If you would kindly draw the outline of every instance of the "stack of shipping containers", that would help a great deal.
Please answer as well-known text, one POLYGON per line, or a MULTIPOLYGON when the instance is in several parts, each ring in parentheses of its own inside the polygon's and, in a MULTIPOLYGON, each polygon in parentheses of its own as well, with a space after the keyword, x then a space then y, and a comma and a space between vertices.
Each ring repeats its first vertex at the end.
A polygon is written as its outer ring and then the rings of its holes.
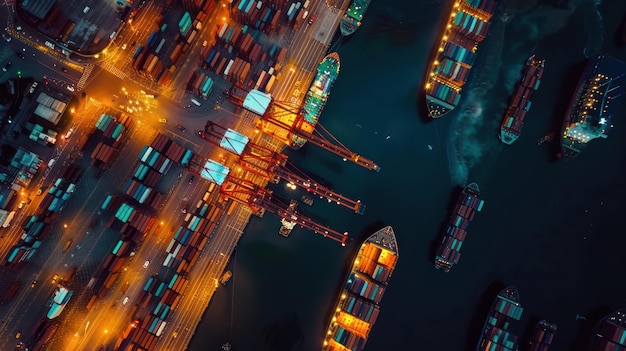
POLYGON ((123 132, 129 128, 131 124, 131 120, 130 116, 126 114, 122 114, 119 119, 106 114, 102 114, 96 123, 96 127, 90 137, 98 140, 98 143, 91 154, 91 165, 95 166, 103 170, 109 167, 119 150, 121 143, 123 132))
POLYGON ((155 217, 142 212, 124 201, 122 197, 108 195, 105 199, 101 208, 107 211, 114 211, 116 212, 107 225, 121 234, 119 239, 89 282, 87 288, 94 292, 87 306, 87 310, 91 308, 98 297, 104 296, 108 290, 115 282, 120 273, 125 262, 131 256, 131 252, 143 241, 144 237, 152 227, 155 221, 155 217))
POLYGON ((52 222, 57 218, 59 213, 74 191, 83 171, 72 164, 65 168, 61 176, 57 178, 44 197, 41 202, 36 213, 32 215, 23 227, 24 233, 16 245, 12 246, 2 261, 2 265, 17 268, 20 263, 31 258, 34 254, 50 231, 52 222))
POLYGON ((149 146, 145 146, 138 156, 139 162, 132 177, 123 188, 124 194, 133 199, 129 201, 118 195, 107 195, 100 209, 107 211, 115 212, 107 225, 121 234, 117 243, 89 282, 87 288, 92 290, 93 294, 86 308, 91 308, 98 297, 102 297, 114 283, 119 274, 120 270, 134 248, 141 244, 145 236, 151 230, 156 218, 142 211, 137 207, 148 205, 154 209, 161 207, 165 200, 164 196, 153 189, 162 177, 169 169, 172 163, 180 163, 191 157, 191 151, 182 147, 163 134, 159 134, 149 146), (135 200, 138 205, 130 204, 135 200))
MULTIPOLYGON (((183 223, 174 234, 167 251, 167 255, 162 263, 163 267, 170 267, 165 274, 158 277, 154 276, 148 279, 132 310, 132 321, 127 329, 117 338, 116 349, 152 349, 165 329, 169 313, 176 308, 188 284, 186 277, 197 260, 224 212, 222 205, 214 205, 210 203, 212 193, 215 189, 213 182, 196 205, 195 209, 189 212, 183 223)), ((159 134, 150 145, 145 147, 140 154, 141 165, 146 165, 152 168, 151 161, 157 154, 154 165, 158 163, 158 159, 163 155, 174 162, 184 166, 188 164, 193 155, 189 149, 185 149, 165 135, 159 134)))

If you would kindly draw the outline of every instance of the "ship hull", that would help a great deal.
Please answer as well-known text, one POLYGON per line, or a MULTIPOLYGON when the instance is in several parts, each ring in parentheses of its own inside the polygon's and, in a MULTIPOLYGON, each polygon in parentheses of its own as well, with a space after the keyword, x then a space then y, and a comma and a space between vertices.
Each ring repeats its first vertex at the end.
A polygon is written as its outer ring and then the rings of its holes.
POLYGON ((517 336, 511 334, 508 330, 511 321, 520 320, 523 309, 521 305, 517 288, 513 286, 509 286, 501 291, 494 300, 492 304, 488 315, 483 326, 477 346, 476 351, 500 350, 507 351, 518 350, 517 336))
POLYGON ((529 344, 528 351, 548 351, 549 347, 552 343, 557 329, 557 326, 544 320, 540 320, 536 325, 530 340, 529 344))
POLYGON ((478 185, 475 183, 471 183, 462 191, 457 200, 454 211, 450 218, 443 237, 437 249, 435 257, 435 268, 444 270, 445 272, 449 272, 453 265, 458 264, 460 257, 460 249, 464 241, 467 234, 467 229, 474 217, 476 213, 481 211, 485 202, 479 198, 480 192, 478 185))
MULTIPOLYGON (((328 98, 333 85, 339 73, 340 67, 340 61, 339 56, 336 52, 332 52, 325 57, 318 66, 316 76, 310 86, 304 99, 302 107, 302 113, 295 122, 294 127, 305 131, 312 134, 328 98)), ((296 150, 300 149, 306 141, 303 139, 294 135, 290 147, 296 150)))
POLYGON ((531 106, 531 97, 534 91, 538 89, 544 68, 544 60, 536 61, 532 55, 527 61, 524 67, 521 78, 517 83, 506 111, 501 126, 500 140, 504 143, 510 145, 520 137, 525 117, 531 106))
POLYGON ((452 3, 451 10, 443 29, 438 46, 434 50, 435 52, 427 73, 425 87, 426 107, 431 118, 438 118, 455 109, 461 99, 461 90, 469 77, 469 73, 473 65, 478 45, 486 37, 490 21, 496 5, 495 0, 482 0, 474 1, 472 6, 468 0, 457 0, 452 3))
POLYGON ((338 300, 332 310, 331 320, 326 331, 322 347, 322 351, 359 351, 363 349, 379 313, 379 304, 386 288, 387 283, 393 272, 398 258, 398 249, 395 234, 391 227, 385 227, 372 235, 362 244, 344 284, 338 300))
POLYGON ((604 54, 596 56, 589 60, 581 77, 566 112, 562 129, 560 158, 564 160, 570 160, 574 158, 585 149, 590 141, 599 138, 606 138, 612 126, 611 121, 621 101, 626 93, 626 64, 608 55, 604 54))
POLYGON ((343 36, 348 36, 353 34, 361 25, 363 16, 367 9, 371 1, 372 0, 353 0, 346 11, 340 23, 340 31, 343 36))
POLYGON ((598 322, 594 330, 593 336, 589 350, 592 351, 615 350, 622 350, 626 349, 626 309, 622 309, 614 312, 605 317, 598 322))

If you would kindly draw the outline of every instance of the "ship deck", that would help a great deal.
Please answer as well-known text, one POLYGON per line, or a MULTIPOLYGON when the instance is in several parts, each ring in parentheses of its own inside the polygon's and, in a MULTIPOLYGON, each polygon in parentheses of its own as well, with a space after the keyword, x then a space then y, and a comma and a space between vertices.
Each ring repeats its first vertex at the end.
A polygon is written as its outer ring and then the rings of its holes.
POLYGON ((620 102, 626 94, 626 85, 624 81, 626 74, 626 64, 608 55, 604 54, 592 58, 588 63, 580 79, 565 116, 562 129, 561 156, 565 159, 571 159, 584 149, 589 141, 598 138, 606 138, 612 126, 611 121, 614 114, 620 106, 620 102), (580 104, 581 100, 595 102, 591 104, 580 104))
MULTIPOLYGON (((301 110, 302 112, 302 122, 297 124, 297 128, 309 134, 313 133, 331 90, 335 80, 338 76, 340 69, 340 60, 336 51, 326 55, 317 68, 317 73, 308 90, 305 96, 301 110)), ((302 146, 305 141, 294 135, 293 140, 296 146, 302 146)), ((293 126, 295 120, 289 124, 293 126)), ((294 115, 294 119, 297 117, 294 115)))
MULTIPOLYGON (((427 73, 425 88, 428 113, 433 118, 438 118, 452 111, 459 104, 461 88, 465 83, 473 63, 473 59, 478 43, 485 38, 493 10, 493 5, 488 5, 485 9, 476 8, 463 0, 456 0, 451 5, 448 19, 443 24, 439 44, 435 52, 427 73)), ((480 2, 478 6, 484 6, 480 2)))
POLYGON ((396 265, 398 256, 398 246, 393 228, 389 226, 379 230, 366 239, 359 249, 354 261, 339 298, 333 309, 333 314, 326 333, 322 349, 326 351, 337 350, 353 350, 354 344, 364 345, 378 314, 378 301, 382 296, 387 281, 396 265), (355 280, 365 279, 370 285, 363 285, 363 289, 358 291, 368 291, 365 287, 379 286, 374 291, 380 290, 376 300, 371 299, 369 295, 358 294, 348 289, 352 282, 351 277, 355 280), (377 283, 371 274, 374 270, 372 264, 377 267, 384 266, 388 268, 388 274, 382 282, 377 283), (365 316, 358 317, 354 314, 363 312, 354 310, 355 306, 364 307, 368 311, 365 316), (351 334, 350 338, 346 339, 346 333, 351 334), (351 343, 347 348, 343 343, 351 343))
POLYGON ((372 0, 353 0, 346 11, 345 14, 346 17, 355 21, 360 25, 360 23, 371 1, 372 0))

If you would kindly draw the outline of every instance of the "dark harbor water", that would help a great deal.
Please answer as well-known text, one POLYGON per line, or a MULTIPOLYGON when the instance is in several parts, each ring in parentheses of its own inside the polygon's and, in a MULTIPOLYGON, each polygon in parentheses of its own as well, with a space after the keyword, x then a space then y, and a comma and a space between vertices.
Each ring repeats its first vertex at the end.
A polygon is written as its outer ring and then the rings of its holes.
POLYGON ((524 0, 508 1, 510 21, 506 24, 498 19, 504 7, 497 13, 488 38, 479 47, 479 57, 458 109, 435 122, 427 121, 421 87, 444 10, 443 1, 373 0, 361 28, 338 48, 341 59, 341 71, 320 122, 348 147, 380 164, 382 171, 374 174, 309 145, 298 152, 290 152, 290 160, 310 174, 328 181, 332 188, 367 204, 362 217, 346 209, 317 200, 313 207, 299 206, 311 217, 338 230, 349 232, 355 243, 345 248, 306 230, 295 228, 288 240, 278 235, 279 218, 269 214, 251 221, 231 263, 234 275, 227 287, 217 291, 190 346, 191 351, 219 350, 222 343, 230 340, 234 351, 319 350, 331 309, 360 240, 385 225, 392 225, 398 238, 400 259, 381 304, 381 313, 371 333, 366 351, 404 350, 473 351, 490 302, 505 284, 518 286, 525 311, 520 322, 512 325, 511 332, 527 339, 534 322, 543 317, 559 326, 552 350, 586 350, 593 325, 604 314, 626 305, 626 283, 622 273, 626 263, 625 199, 626 101, 613 121, 615 126, 607 140, 594 141, 576 160, 556 162, 557 143, 537 145, 537 139, 551 132, 559 133, 563 115, 585 62, 585 55, 606 52, 626 61, 626 47, 617 48, 614 37, 626 10, 626 1, 571 0, 568 10, 524 0), (471 224, 459 264, 447 274, 433 268, 433 253, 461 184, 476 180, 486 203, 482 213, 471 224), (503 113, 524 61, 533 53, 546 60, 546 69, 520 138, 511 147, 500 143, 497 137, 503 113), (586 316, 587 320, 576 320, 576 314, 586 316))

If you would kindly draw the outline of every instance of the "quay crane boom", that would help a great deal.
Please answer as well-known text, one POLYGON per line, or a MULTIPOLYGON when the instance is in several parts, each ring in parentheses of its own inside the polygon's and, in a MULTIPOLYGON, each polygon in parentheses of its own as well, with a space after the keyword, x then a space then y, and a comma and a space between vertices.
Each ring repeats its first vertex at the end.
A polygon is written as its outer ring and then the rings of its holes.
MULTIPOLYGON (((259 145, 255 144, 242 135, 232 130, 221 126, 213 122, 208 121, 204 132, 201 131, 197 134, 204 140, 222 148, 239 156, 240 165, 247 170, 260 176, 269 181, 273 180, 277 177, 287 181, 321 197, 345 207, 352 209, 355 213, 364 214, 365 205, 359 200, 356 201, 323 186, 314 181, 303 172, 299 170, 300 175, 292 171, 287 168, 287 156, 270 150, 259 145)), ((296 168, 292 164, 291 168, 296 168)))
MULTIPOLYGON (((278 136, 266 127, 268 123, 285 130, 291 134, 307 141, 343 158, 344 161, 350 161, 369 170, 380 171, 380 167, 372 161, 360 155, 353 152, 343 145, 327 131, 325 131, 329 138, 324 136, 318 131, 318 136, 300 129, 304 122, 304 112, 302 107, 295 109, 285 104, 273 100, 270 95, 256 90, 249 91, 245 88, 234 84, 233 88, 238 88, 247 94, 246 98, 242 98, 231 92, 226 92, 230 102, 260 116, 261 118, 260 125, 263 132, 281 139, 288 143, 290 146, 294 146, 293 140, 286 140, 282 137, 278 136), (279 119, 280 115, 286 113, 296 117, 292 126, 279 119)), ((322 127, 318 122, 317 127, 322 127)))
POLYGON ((262 216, 265 211, 273 213, 289 221, 295 222, 299 225, 309 229, 316 233, 340 243, 345 246, 349 238, 347 232, 342 233, 320 224, 304 216, 297 211, 290 211, 287 205, 276 203, 280 200, 274 198, 271 191, 249 180, 244 179, 234 175, 227 167, 215 161, 209 159, 201 168, 200 172, 189 169, 199 174, 202 178, 207 179, 219 185, 221 194, 250 207, 257 215, 262 216))

